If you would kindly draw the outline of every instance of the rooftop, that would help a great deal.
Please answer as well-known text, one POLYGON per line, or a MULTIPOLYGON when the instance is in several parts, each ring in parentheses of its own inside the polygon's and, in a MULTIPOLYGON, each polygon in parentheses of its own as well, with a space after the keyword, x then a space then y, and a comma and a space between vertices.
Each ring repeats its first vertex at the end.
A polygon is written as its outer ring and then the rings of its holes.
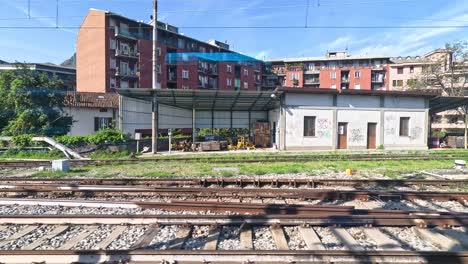
POLYGON ((93 108, 112 108, 117 109, 119 105, 119 95, 112 93, 103 93, 81 92, 66 92, 64 100, 64 105, 67 107, 93 108))
POLYGON ((270 62, 296 62, 317 61, 332 61, 353 60, 358 60, 379 59, 387 59, 391 58, 389 56, 375 55, 349 55, 345 57, 329 57, 325 56, 317 57, 304 57, 288 58, 268 59, 265 61, 270 62))

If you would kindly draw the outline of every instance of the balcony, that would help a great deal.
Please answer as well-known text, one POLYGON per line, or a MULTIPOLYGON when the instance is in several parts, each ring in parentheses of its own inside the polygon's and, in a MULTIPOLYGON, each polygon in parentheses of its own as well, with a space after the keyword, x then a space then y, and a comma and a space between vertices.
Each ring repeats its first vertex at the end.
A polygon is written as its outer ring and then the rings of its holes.
POLYGON ((308 78, 307 80, 306 78, 304 83, 307 85, 319 84, 320 82, 321 81, 317 78, 308 78))
POLYGON ((123 57, 127 58, 138 59, 138 52, 133 50, 125 51, 120 49, 116 49, 115 56, 118 57, 123 57))
POLYGON ((278 75, 286 75, 286 71, 288 70, 285 69, 275 69, 271 70, 274 71, 272 72, 278 75))
POLYGON ((168 72, 168 82, 176 82, 177 80, 177 76, 175 72, 168 72))
POLYGON ((138 40, 138 35, 137 33, 133 33, 128 30, 125 30, 117 26, 115 28, 114 26, 115 33, 115 37, 126 38, 124 39, 134 40, 138 40))
POLYGON ((384 82, 384 77, 382 76, 372 76, 371 81, 374 83, 380 83, 384 82))
POLYGON ((209 74, 212 75, 218 75, 217 68, 215 67, 211 67, 209 70, 209 74))
POLYGON ((349 76, 345 76, 347 77, 342 77, 341 80, 342 83, 348 83, 349 81, 349 76))
POLYGON ((121 69, 118 67, 114 68, 116 69, 115 76, 117 77, 134 78, 138 78, 138 74, 136 70, 126 69, 121 69))

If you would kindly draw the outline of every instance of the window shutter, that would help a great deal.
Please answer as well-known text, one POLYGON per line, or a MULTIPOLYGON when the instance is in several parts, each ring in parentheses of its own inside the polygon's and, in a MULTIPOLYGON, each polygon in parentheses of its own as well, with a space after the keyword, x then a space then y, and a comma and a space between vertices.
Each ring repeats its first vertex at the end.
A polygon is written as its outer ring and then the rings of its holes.
POLYGON ((99 119, 100 118, 96 117, 94 119, 94 131, 98 131, 99 129, 99 119))

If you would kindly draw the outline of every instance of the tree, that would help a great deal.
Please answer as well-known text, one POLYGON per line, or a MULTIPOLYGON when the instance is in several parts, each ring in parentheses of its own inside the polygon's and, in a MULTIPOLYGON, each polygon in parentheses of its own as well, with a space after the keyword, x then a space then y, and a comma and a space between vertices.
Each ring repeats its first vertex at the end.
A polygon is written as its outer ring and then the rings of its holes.
POLYGON ((72 118, 64 113, 62 109, 65 93, 59 89, 63 85, 62 81, 55 77, 50 77, 43 73, 34 72, 20 65, 17 70, 0 72, 0 130, 3 135, 10 135, 31 134, 51 136, 62 135, 66 134, 70 129, 72 122, 72 118))
MULTIPOLYGON (((443 96, 447 96, 464 97, 468 95, 468 42, 464 41, 459 41, 451 43, 447 43, 445 49, 426 57, 427 63, 418 79, 410 84, 410 88, 432 88, 439 89, 443 96)), ((464 143, 466 150, 468 146, 468 105, 465 105, 457 109, 460 115, 463 115, 465 124, 464 133, 465 142, 464 143)))

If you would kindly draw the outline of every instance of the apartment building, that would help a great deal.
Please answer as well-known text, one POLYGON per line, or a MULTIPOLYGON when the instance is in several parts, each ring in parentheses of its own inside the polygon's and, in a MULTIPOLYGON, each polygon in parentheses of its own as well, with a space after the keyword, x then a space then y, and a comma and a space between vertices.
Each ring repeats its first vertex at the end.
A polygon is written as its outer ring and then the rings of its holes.
POLYGON ((25 69, 34 72, 45 74, 50 78, 57 78, 63 82, 61 89, 70 91, 74 91, 76 88, 76 69, 71 67, 62 66, 58 65, 41 63, 9 63, 4 61, 0 61, 0 71, 19 70, 25 69))
POLYGON ((387 90, 388 84, 388 66, 390 57, 382 56, 354 56, 348 55, 347 51, 334 51, 328 53, 323 57, 313 57, 274 59, 267 61, 272 72, 278 76, 278 84, 282 86, 291 87, 320 88, 329 88, 341 90, 349 89, 364 90, 387 90))
MULTIPOLYGON (((127 88, 152 87, 152 24, 136 21, 117 14, 106 11, 91 9, 84 20, 78 34, 77 45, 77 91, 84 92, 114 92, 116 88, 127 88)), ((158 46, 157 50, 158 60, 158 86, 162 88, 181 89, 261 90, 262 81, 262 62, 235 52, 231 51, 228 44, 214 40, 205 42, 194 39, 179 33, 178 28, 158 21, 158 46)))

